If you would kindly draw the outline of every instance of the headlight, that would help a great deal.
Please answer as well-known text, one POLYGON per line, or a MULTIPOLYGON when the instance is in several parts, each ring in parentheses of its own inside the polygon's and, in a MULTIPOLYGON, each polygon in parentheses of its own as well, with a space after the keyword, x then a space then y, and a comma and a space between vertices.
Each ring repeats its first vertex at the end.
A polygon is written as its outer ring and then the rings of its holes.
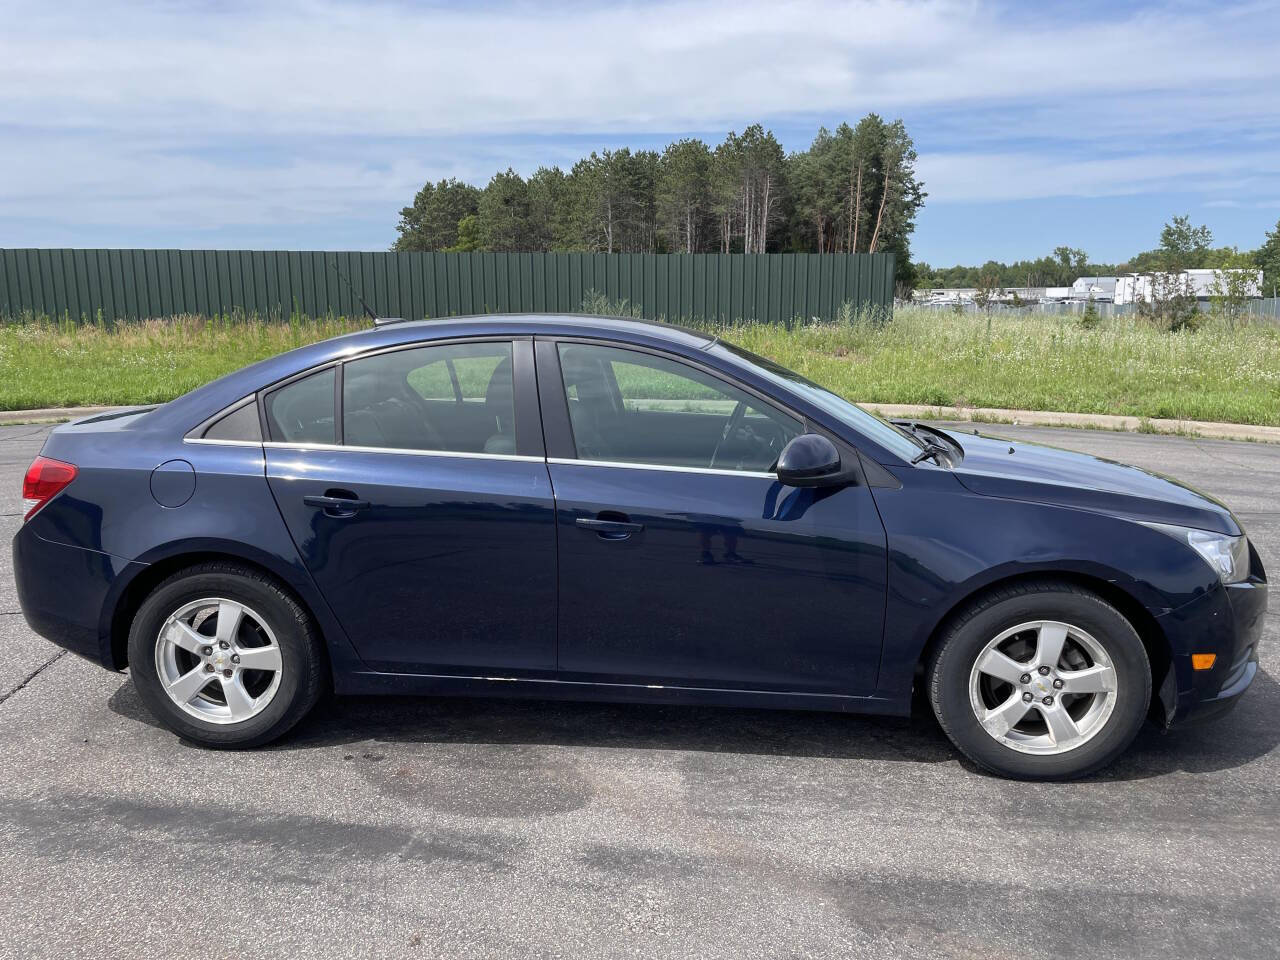
POLYGON ((1250 564, 1248 540, 1244 535, 1233 537, 1205 530, 1151 522, 1143 522, 1144 526, 1159 530, 1185 543, 1197 552, 1213 569, 1224 583, 1238 583, 1248 578, 1250 564))

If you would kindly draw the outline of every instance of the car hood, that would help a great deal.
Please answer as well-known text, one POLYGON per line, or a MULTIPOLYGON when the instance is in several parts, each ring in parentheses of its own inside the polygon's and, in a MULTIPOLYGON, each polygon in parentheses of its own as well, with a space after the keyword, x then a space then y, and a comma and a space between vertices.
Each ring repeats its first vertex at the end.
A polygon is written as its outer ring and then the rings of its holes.
POLYGON ((1201 528, 1236 536, 1242 529, 1225 505, 1175 480, 1150 471, 1085 454, 1028 442, 1003 440, 986 436, 948 433, 964 449, 964 455, 952 470, 958 481, 973 492, 981 495, 1056 504, 1135 519, 1201 528))

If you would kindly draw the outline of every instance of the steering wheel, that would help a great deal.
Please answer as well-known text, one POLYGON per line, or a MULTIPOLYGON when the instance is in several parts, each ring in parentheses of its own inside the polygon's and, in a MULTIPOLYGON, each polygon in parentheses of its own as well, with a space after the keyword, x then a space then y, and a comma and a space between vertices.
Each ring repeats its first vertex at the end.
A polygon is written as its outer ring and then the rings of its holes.
POLYGON ((723 430, 720 438, 716 445, 709 465, 712 469, 716 468, 720 453, 725 443, 728 439, 740 425, 745 415, 747 405, 745 400, 739 400, 735 406, 723 430))

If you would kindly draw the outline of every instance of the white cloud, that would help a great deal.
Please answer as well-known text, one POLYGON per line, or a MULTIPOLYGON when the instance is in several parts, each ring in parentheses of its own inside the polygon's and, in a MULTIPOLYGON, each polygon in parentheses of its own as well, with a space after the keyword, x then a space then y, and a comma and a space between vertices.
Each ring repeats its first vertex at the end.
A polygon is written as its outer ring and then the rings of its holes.
POLYGON ((995 101, 1017 103, 1129 93, 1161 96, 1147 120, 1167 120, 1184 103, 1209 111, 1238 111, 1242 91, 1255 90, 1273 122, 1280 111, 1273 94, 1280 81, 1274 41, 1257 22, 1264 14, 1252 6, 1112 15, 1104 20, 1010 17, 988 3, 933 0, 918 2, 711 2, 603 5, 476 4, 468 7, 298 0, 262 5, 28 2, 9 15, 0 45, 0 104, 8 120, 42 125, 106 125, 118 128, 381 134, 410 136, 512 131, 657 130, 722 128, 758 118, 801 112, 855 116, 862 111, 995 101))
POLYGON ((397 210, 424 180, 453 175, 482 183, 494 169, 570 161, 582 152, 567 139, 587 135, 602 144, 647 134, 728 130, 757 120, 799 129, 876 112, 906 116, 922 150, 920 169, 932 203, 1052 196, 1098 196, 1195 186, 1216 201, 1237 201, 1247 189, 1271 197, 1280 179, 1280 65, 1274 39, 1280 16, 1269 3, 1199 8, 1182 4, 1097 17, 1007 7, 984 0, 736 2, 466 5, 288 0, 277 3, 18 1, 5 12, 0 41, 0 219, 208 227, 386 217, 388 241, 397 210))
MULTIPOLYGON (((516 145, 497 143, 470 152, 455 144, 436 144, 411 151, 364 150, 350 142, 264 157, 224 149, 188 152, 152 135, 141 138, 74 131, 24 133, 25 150, 0 152, 0 225, 5 217, 26 221, 61 217, 70 223, 92 225, 130 224, 145 227, 209 230, 238 225, 257 226, 291 222, 312 224, 334 222, 334 237, 340 237, 341 220, 381 217, 389 239, 398 211, 427 179, 448 176, 482 182, 519 149, 516 145)), ((21 242, 0 232, 0 244, 21 242)))
MULTIPOLYGON (((1076 158, 1035 152, 973 153, 925 153, 916 166, 932 197, 945 202, 975 202, 1028 199, 1057 196, 1078 197, 1103 197, 1158 192, 1193 193, 1197 192, 1252 191, 1280 181, 1280 154, 1254 149, 1226 153, 1196 149, 1188 152, 1153 151, 1105 157, 1076 158)), ((1208 206, 1239 205, 1228 198, 1211 201, 1208 206)))

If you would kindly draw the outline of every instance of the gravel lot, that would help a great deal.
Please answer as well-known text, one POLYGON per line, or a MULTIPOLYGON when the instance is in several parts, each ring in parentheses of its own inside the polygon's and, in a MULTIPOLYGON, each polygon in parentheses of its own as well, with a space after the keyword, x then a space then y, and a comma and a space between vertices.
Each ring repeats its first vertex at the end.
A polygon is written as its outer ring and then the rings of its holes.
MULTIPOLYGON (((545 957, 990 957, 1274 957, 1280 954, 1280 686, 1280 610, 1270 613, 1258 680, 1237 711, 1215 725, 1165 736, 1148 730, 1121 763, 1090 781, 1066 785, 1018 785, 984 776, 960 760, 926 714, 908 721, 788 712, 462 700, 333 700, 274 749, 238 754, 207 752, 181 744, 147 718, 129 680, 66 654, 32 634, 17 611, 8 541, 20 523, 19 481, 48 427, 0 427, 0 723, 0 957, 545 957)), ((1273 576, 1280 568, 1280 446, 994 425, 987 432, 1093 452, 1170 473, 1225 500, 1246 524, 1273 576)))

